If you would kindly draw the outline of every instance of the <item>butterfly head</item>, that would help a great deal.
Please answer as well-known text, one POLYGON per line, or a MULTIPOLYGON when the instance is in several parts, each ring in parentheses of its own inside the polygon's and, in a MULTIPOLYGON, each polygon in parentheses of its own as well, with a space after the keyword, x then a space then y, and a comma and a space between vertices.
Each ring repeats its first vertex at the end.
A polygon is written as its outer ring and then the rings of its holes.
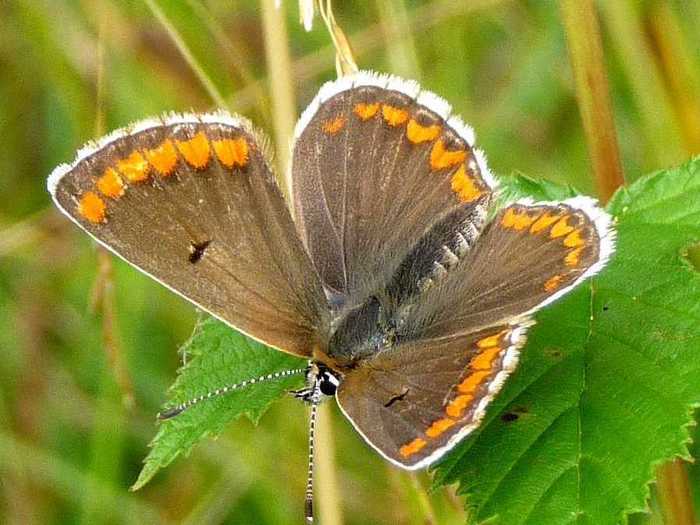
POLYGON ((295 397, 309 403, 316 404, 334 396, 342 378, 339 373, 332 370, 321 362, 311 361, 308 366, 306 372, 306 386, 302 389, 291 392, 295 397))

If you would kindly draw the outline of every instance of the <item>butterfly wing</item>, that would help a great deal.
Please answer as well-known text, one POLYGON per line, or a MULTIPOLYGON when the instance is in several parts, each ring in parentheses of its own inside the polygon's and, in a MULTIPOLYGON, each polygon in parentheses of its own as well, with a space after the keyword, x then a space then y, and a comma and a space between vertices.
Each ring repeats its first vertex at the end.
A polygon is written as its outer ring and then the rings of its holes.
POLYGON ((561 297, 587 277, 596 273, 605 265, 614 248, 614 232, 611 228, 611 218, 589 197, 577 197, 561 202, 533 204, 527 200, 512 204, 499 212, 486 226, 477 241, 462 262, 425 292, 406 318, 407 326, 420 327, 421 337, 442 337, 505 322, 517 317, 527 315, 561 297))
POLYGON ((400 319, 396 346, 380 353, 347 372, 336 394, 339 405, 365 439, 390 461, 409 470, 432 464, 479 425, 488 405, 515 367, 532 313, 566 293, 604 266, 614 247, 614 233, 610 228, 610 217, 587 198, 576 198, 560 203, 516 203, 499 212, 485 228, 470 250, 458 264, 433 279, 432 285, 425 288, 400 319))
POLYGON ((294 225, 265 158, 262 146, 247 121, 222 113, 217 114, 173 116, 141 122, 128 129, 120 130, 80 151, 74 163, 57 167, 49 178, 48 187, 58 207, 99 242, 127 261, 203 309, 254 338, 281 350, 303 356, 310 355, 314 333, 325 321, 325 300, 319 279, 298 237, 294 225))
POLYGON ((458 208, 479 199, 486 203, 495 184, 488 171, 483 153, 473 147, 473 131, 454 115, 446 102, 412 82, 392 77, 362 72, 324 85, 298 123, 292 163, 292 175, 295 217, 304 242, 327 290, 344 295, 356 295, 360 301, 378 285, 386 284, 408 252, 432 225, 458 208))
POLYGON ((384 457, 400 467, 413 470, 431 464, 477 427, 489 403, 517 364, 518 350, 524 341, 523 334, 529 322, 524 321, 511 325, 501 325, 470 334, 444 340, 407 342, 360 365, 346 375, 337 392, 337 400, 341 409, 365 440, 384 457))

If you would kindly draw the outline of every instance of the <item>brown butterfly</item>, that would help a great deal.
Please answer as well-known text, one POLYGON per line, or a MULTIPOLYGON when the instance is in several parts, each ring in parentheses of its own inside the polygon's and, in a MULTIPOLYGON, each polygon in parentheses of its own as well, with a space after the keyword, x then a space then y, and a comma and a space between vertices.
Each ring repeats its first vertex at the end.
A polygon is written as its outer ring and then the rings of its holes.
MULTIPOLYGON (((276 349, 309 359, 306 388, 296 394, 312 404, 312 437, 317 403, 334 394, 341 409, 364 439, 385 458, 406 470, 430 466, 481 424, 487 407, 515 367, 533 314, 603 268, 615 246, 610 217, 591 199, 582 196, 559 202, 515 202, 488 217, 497 183, 488 170, 483 153, 474 147, 474 135, 445 101, 412 82, 364 71, 324 85, 297 124, 291 167, 292 202, 289 210, 276 184, 263 140, 246 119, 224 113, 177 115, 143 121, 84 147, 72 164, 59 166, 49 177, 48 188, 60 209, 103 245, 155 279, 241 332, 276 349)), ((161 415, 169 418, 204 399, 250 384, 246 382, 206 393, 161 415)), ((307 494, 307 520, 311 520, 311 472, 307 494)), ((257 380, 274 380, 283 374, 270 374, 257 380)))

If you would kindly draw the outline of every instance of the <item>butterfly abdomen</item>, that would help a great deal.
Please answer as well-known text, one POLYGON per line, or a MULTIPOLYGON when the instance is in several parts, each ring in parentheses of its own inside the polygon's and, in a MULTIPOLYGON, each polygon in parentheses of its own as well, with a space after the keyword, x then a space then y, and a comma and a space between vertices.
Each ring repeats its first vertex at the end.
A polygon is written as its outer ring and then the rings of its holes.
POLYGON ((485 220, 485 203, 481 199, 461 207, 435 223, 415 245, 401 263, 387 287, 387 291, 398 308, 404 307, 423 291, 445 277, 466 255, 478 237, 485 220))

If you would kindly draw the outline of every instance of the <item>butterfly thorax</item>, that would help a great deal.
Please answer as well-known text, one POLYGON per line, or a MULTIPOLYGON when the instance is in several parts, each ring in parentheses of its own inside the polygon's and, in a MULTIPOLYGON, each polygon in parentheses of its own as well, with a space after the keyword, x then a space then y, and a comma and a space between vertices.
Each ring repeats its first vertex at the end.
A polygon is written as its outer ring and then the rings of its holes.
POLYGON ((436 222, 407 252, 390 273, 391 277, 384 284, 374 282, 369 288, 371 292, 362 294, 360 300, 334 293, 329 303, 332 310, 332 319, 326 352, 332 367, 340 369, 353 369, 360 362, 392 348, 401 339, 411 339, 411 334, 406 331, 405 321, 413 307, 428 288, 442 282, 450 271, 454 269, 464 257, 475 240, 484 222, 483 200, 458 208, 436 222))
POLYGON ((396 323, 386 302, 377 295, 371 295, 363 302, 358 305, 344 307, 336 311, 331 326, 331 334, 329 338, 326 352, 333 362, 338 371, 353 369, 359 362, 390 348, 395 340, 396 332, 396 323))

